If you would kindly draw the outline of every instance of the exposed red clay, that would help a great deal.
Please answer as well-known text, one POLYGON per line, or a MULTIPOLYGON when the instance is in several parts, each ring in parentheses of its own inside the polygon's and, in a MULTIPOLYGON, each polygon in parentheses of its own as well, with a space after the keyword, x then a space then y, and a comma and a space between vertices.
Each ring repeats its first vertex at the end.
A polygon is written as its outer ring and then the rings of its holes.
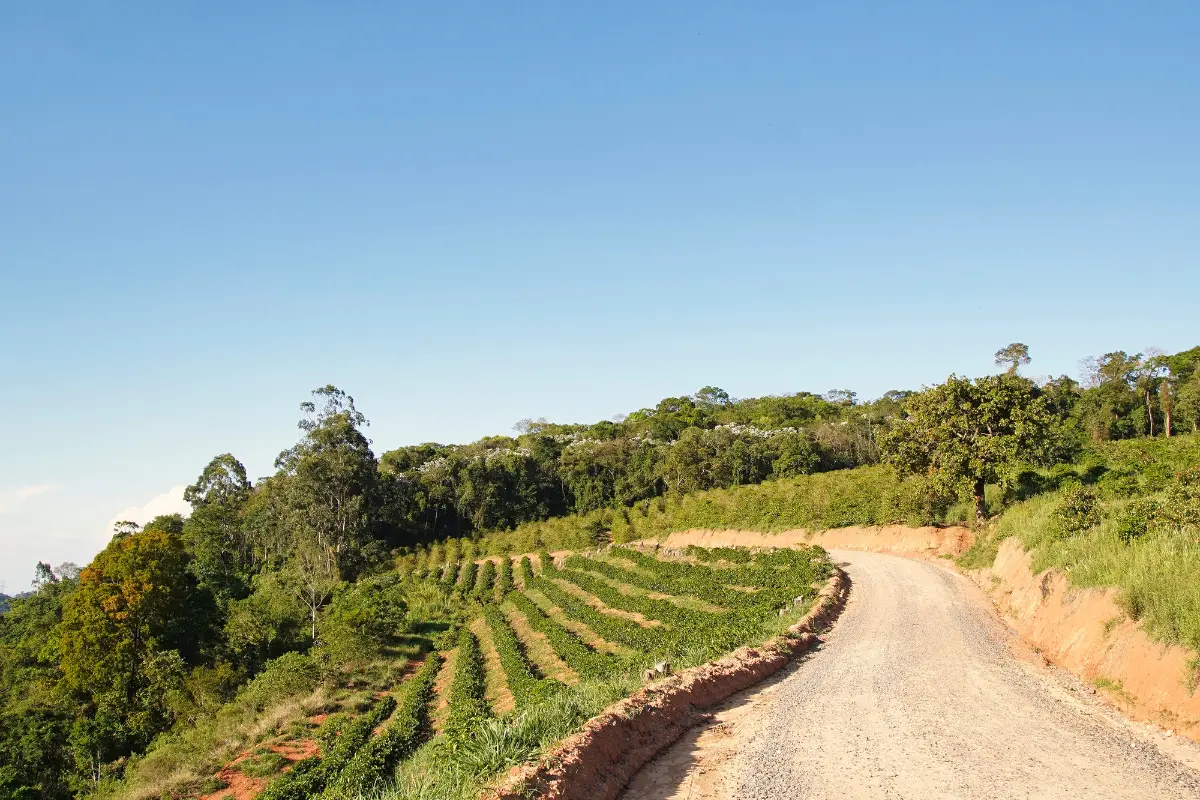
POLYGON ((712 530, 696 529, 669 534, 664 541, 645 540, 643 544, 656 544, 671 548, 692 545, 707 547, 794 547, 806 545, 819 545, 827 549, 847 549, 874 552, 888 552, 905 555, 954 556, 963 553, 971 546, 973 535, 972 530, 960 526, 938 527, 911 527, 891 525, 866 527, 856 526, 811 532, 800 529, 771 533, 731 530, 712 530))
POLYGON ((1116 602, 1117 590, 1071 588, 1065 575, 1056 569, 1036 575, 1031 570, 1032 557, 1015 538, 1003 541, 993 566, 970 574, 1024 640, 1039 649, 1044 657, 1090 683, 1100 683, 1104 695, 1127 715, 1140 721, 1150 721, 1200 742, 1200 695, 1189 690, 1188 675, 1195 672, 1194 654, 1184 648, 1156 642, 1147 635, 1140 623, 1132 622, 1116 602))

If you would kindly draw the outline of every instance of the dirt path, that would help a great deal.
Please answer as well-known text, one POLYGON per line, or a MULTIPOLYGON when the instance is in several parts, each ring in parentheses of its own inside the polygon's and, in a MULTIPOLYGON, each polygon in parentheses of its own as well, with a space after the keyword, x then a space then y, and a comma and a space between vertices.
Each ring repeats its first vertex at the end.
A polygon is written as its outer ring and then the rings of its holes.
POLYGON ((766 684, 739 697, 719 711, 713 724, 692 732, 636 776, 624 796, 632 800, 793 797, 808 800, 874 798, 1072 798, 1145 800, 1200 797, 1200 748, 1123 719, 1072 678, 1026 657, 971 582, 939 565, 872 553, 833 551, 853 581, 848 607, 819 649, 766 684))

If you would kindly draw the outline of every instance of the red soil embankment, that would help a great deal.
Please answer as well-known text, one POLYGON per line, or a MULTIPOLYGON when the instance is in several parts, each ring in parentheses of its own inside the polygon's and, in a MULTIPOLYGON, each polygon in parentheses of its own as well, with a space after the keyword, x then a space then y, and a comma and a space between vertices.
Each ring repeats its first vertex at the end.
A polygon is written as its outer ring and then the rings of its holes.
POLYGON ((1196 675, 1195 654, 1184 648, 1160 643, 1150 638, 1139 623, 1132 621, 1116 602, 1117 590, 1071 588, 1065 575, 1055 569, 1036 575, 1031 571, 1032 557, 1015 538, 1003 541, 993 566, 971 574, 975 580, 1026 642, 1039 649, 1045 658, 1091 683, 1097 684, 1109 699, 1134 719, 1153 722, 1200 742, 1200 695, 1190 690, 1188 677, 1196 675))
POLYGON ((819 545, 827 549, 847 549, 874 552, 889 552, 903 555, 952 556, 965 552, 974 540, 972 531, 963 527, 911 527, 892 525, 888 526, 854 526, 812 532, 798 529, 774 533, 728 530, 691 530, 669 534, 660 545, 671 548, 692 545, 707 547, 793 547, 807 545, 819 545))
POLYGON ((613 705, 586 723, 581 731, 558 744, 538 762, 511 769, 502 787, 486 792, 483 800, 516 800, 533 796, 550 800, 598 800, 616 798, 631 777, 660 751, 677 740, 687 729, 708 717, 696 709, 708 709, 780 670, 795 654, 806 651, 817 641, 814 632, 830 624, 844 604, 848 585, 844 573, 838 571, 822 590, 815 606, 802 621, 788 630, 791 635, 774 639, 759 648, 742 648, 720 660, 688 670, 652 684, 613 705))

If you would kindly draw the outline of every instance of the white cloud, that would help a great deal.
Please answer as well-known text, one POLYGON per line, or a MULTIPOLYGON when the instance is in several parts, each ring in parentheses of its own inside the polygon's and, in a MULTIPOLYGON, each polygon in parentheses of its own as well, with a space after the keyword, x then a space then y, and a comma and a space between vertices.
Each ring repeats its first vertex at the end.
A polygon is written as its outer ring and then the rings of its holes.
POLYGON ((0 515, 15 511, 29 499, 38 495, 49 493, 55 491, 57 487, 50 485, 36 485, 6 490, 0 490, 0 515))
POLYGON ((182 498, 187 485, 182 484, 173 487, 151 499, 141 506, 132 506, 117 513, 109 522, 107 534, 111 535, 114 525, 120 521, 132 521, 142 526, 159 515, 178 513, 186 516, 191 512, 191 506, 182 498))

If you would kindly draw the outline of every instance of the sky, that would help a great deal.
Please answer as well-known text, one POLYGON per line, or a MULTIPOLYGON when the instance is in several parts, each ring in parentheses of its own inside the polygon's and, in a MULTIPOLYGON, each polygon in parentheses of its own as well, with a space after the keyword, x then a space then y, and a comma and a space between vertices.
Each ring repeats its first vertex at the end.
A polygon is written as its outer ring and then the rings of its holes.
POLYGON ((739 397, 851 387, 865 397, 993 371, 992 353, 1013 340, 1031 346, 1030 375, 1078 374, 1079 359, 1112 350, 1183 349, 1200 343, 1200 82, 1197 78, 1200 4, 1176 3, 757 2, 256 3, 46 2, 0 6, 0 586, 10 593, 28 588, 36 561, 86 563, 109 539, 112 522, 186 509, 180 496, 214 454, 232 452, 258 477, 297 436, 298 403, 329 382, 356 397, 377 452, 421 441, 463 442, 510 430, 521 417, 592 422, 714 384, 739 397))

